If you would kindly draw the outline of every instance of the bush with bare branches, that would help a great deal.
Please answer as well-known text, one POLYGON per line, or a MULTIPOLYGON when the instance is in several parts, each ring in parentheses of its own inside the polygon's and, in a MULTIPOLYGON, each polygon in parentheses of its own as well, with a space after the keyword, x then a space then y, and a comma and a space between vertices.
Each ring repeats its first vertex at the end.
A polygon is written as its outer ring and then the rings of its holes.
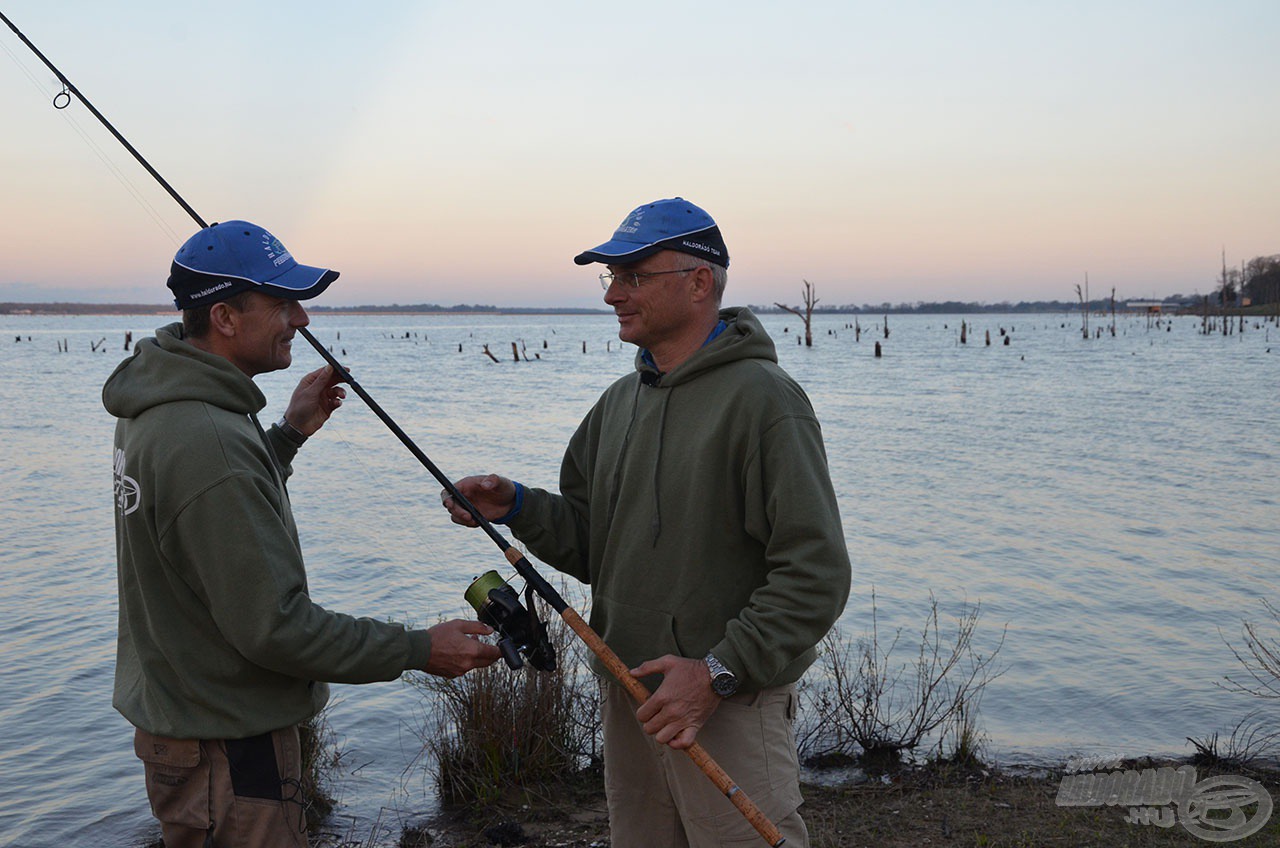
MULTIPOLYGON (((1246 619, 1242 624, 1243 647, 1237 647, 1223 637, 1236 660, 1244 672, 1243 676, 1224 675, 1226 682, 1217 684, 1226 690, 1250 695, 1265 700, 1280 700, 1280 634, 1280 609, 1264 598, 1261 602, 1275 628, 1273 632, 1264 632, 1264 625, 1246 619)), ((1273 758, 1280 755, 1280 731, 1274 711, 1257 710, 1244 717, 1235 727, 1228 738, 1221 744, 1217 733, 1202 740, 1188 737, 1188 741, 1197 749, 1197 758, 1210 764, 1246 765, 1260 758, 1273 758)))
POLYGON ((946 739, 952 742, 951 758, 975 763, 977 755, 977 711, 984 687, 1003 672, 994 662, 1004 640, 1004 631, 990 653, 979 653, 973 640, 981 612, 981 604, 966 608, 955 620, 953 634, 944 638, 937 599, 930 595, 930 606, 913 660, 900 662, 894 657, 904 634, 900 627, 886 646, 882 642, 873 592, 870 634, 850 642, 837 627, 824 640, 816 670, 819 681, 806 681, 801 688, 806 716, 800 735, 800 753, 808 763, 857 759, 870 768, 886 768, 900 763, 904 752, 913 751, 927 740, 935 740, 941 757, 946 739))
MULTIPOLYGON (((1242 625, 1244 644, 1243 650, 1227 643, 1233 654, 1248 676, 1248 681, 1226 675, 1227 684, 1225 688, 1266 699, 1280 699, 1280 638, 1274 633, 1263 633, 1261 626, 1247 619, 1242 625)), ((1264 598, 1261 602, 1277 627, 1277 633, 1280 633, 1280 609, 1264 598)))

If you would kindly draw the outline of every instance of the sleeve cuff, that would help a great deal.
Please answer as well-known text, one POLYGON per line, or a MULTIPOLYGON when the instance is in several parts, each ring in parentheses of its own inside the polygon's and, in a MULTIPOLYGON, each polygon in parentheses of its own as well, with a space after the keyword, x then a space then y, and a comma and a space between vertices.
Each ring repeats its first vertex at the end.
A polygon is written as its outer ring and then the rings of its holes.
POLYGON ((522 509, 524 503, 525 487, 520 483, 513 481, 516 489, 516 493, 513 507, 504 515, 494 521, 493 523, 505 525, 517 517, 522 509))
POLYGON ((265 432, 281 464, 287 468, 291 466, 292 461, 296 456, 299 450, 299 445, 285 435, 277 424, 272 424, 265 432))
POLYGON ((429 662, 432 648, 430 632, 423 630, 409 630, 408 634, 410 646, 407 669, 422 670, 426 668, 429 662))

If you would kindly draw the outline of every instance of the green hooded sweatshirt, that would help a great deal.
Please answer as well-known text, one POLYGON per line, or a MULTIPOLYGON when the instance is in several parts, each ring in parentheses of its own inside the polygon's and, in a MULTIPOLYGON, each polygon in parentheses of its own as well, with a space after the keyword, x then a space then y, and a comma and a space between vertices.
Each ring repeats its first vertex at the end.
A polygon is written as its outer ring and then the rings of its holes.
POLYGON ((665 654, 701 659, 710 650, 737 676, 744 692, 795 682, 816 657, 815 647, 842 612, 850 589, 851 568, 818 422, 804 390, 779 366, 773 342, 749 309, 721 310, 728 328, 670 373, 660 374, 640 352, 635 371, 606 390, 572 437, 562 461, 559 495, 536 489, 525 489, 522 509, 509 521, 512 531, 538 558, 592 586, 591 625, 630 668, 665 654))
POLYGON ((317 713, 328 700, 327 681, 357 683, 394 679, 408 668, 423 668, 430 654, 429 634, 386 623, 329 612, 310 600, 299 541, 285 484, 297 448, 274 427, 265 434, 256 417, 266 400, 253 381, 225 358, 199 350, 183 340, 182 324, 172 324, 137 344, 134 354, 119 365, 103 387, 104 406, 116 419, 114 477, 119 599, 119 625, 113 706, 138 728, 163 736, 204 739, 243 738, 297 723, 317 713))

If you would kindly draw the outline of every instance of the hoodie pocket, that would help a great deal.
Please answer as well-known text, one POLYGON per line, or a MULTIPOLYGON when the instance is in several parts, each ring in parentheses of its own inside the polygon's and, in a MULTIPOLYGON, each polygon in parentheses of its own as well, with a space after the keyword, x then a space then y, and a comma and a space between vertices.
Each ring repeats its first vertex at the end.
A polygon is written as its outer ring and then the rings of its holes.
POLYGON ((648 660, 671 654, 678 656, 684 655, 675 634, 673 616, 668 612, 631 605, 603 595, 593 598, 591 620, 593 628, 630 669, 648 660))

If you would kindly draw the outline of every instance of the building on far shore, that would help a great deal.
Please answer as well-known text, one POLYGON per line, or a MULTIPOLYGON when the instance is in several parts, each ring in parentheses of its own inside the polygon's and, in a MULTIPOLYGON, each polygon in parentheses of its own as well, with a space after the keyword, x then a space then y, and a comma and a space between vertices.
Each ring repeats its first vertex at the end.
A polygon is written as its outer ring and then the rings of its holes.
POLYGON ((1130 311, 1151 314, 1160 314, 1166 312, 1174 313, 1183 307, 1183 304, 1176 302, 1166 302, 1151 300, 1133 300, 1125 302, 1125 308, 1130 311))

